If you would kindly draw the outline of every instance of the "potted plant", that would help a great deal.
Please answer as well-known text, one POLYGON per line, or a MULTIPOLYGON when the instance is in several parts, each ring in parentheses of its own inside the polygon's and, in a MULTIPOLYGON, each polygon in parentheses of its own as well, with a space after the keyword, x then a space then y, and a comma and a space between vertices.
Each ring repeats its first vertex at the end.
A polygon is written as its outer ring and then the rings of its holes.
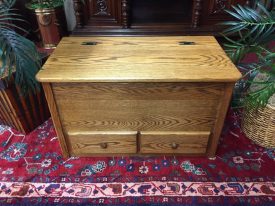
POLYGON ((18 14, 16 14, 12 8, 16 0, 6 0, 4 1, 0 1, 0 103, 0 122, 15 128, 26 133, 30 131, 47 119, 49 117, 49 113, 47 107, 43 105, 44 98, 43 93, 40 89, 40 84, 36 81, 35 76, 41 67, 41 59, 40 55, 37 51, 34 43, 13 30, 16 29, 26 34, 27 32, 15 22, 23 21, 18 14))
POLYGON ((67 26, 65 14, 63 4, 63 0, 31 0, 30 2, 26 4, 26 7, 34 11, 36 15, 38 25, 40 33, 44 48, 49 48, 50 49, 56 47, 62 37, 67 34, 67 26))
POLYGON ((236 85, 236 86, 233 96, 233 107, 243 108, 242 128, 246 135, 260 145, 267 147, 275 147, 275 62, 275 48, 274 44, 275 36, 275 15, 274 8, 270 7, 269 3, 270 11, 266 7, 259 3, 256 3, 252 8, 238 5, 237 7, 233 7, 233 11, 227 11, 231 16, 235 18, 235 21, 226 22, 222 24, 229 26, 223 33, 227 41, 224 45, 227 53, 231 59, 243 74, 243 76, 236 85), (228 35, 234 36, 233 38, 228 35))

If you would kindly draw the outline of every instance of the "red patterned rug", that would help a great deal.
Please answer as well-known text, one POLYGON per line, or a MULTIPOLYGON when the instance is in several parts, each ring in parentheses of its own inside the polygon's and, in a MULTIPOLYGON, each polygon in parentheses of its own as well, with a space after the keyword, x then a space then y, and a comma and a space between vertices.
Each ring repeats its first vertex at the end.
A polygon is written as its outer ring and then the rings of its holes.
POLYGON ((216 158, 212 159, 200 158, 161 156, 163 157, 119 157, 75 158, 63 159, 60 150, 54 128, 50 119, 30 134, 25 136, 6 126, 0 126, 0 205, 114 205, 165 205, 169 206, 182 205, 275 205, 275 150, 265 149, 254 144, 245 137, 240 131, 237 124, 237 119, 235 115, 230 115, 222 136, 216 158))

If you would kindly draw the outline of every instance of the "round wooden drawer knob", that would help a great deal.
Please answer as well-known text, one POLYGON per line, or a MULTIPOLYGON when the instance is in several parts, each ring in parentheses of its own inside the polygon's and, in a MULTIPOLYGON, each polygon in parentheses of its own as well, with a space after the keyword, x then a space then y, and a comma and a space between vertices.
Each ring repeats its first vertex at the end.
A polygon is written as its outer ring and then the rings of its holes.
POLYGON ((179 146, 179 144, 173 142, 172 145, 172 149, 177 149, 179 146))
POLYGON ((102 149, 107 149, 108 145, 107 143, 101 143, 100 146, 102 149))

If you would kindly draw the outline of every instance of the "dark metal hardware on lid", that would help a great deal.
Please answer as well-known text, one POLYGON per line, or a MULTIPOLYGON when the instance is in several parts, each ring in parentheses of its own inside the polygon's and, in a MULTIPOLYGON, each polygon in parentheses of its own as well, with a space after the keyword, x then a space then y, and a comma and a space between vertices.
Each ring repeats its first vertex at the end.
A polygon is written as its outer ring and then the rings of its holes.
POLYGON ((99 43, 97 42, 82 42, 82 45, 97 45, 99 43))
POLYGON ((195 42, 181 41, 180 43, 179 41, 179 45, 195 45, 195 42))

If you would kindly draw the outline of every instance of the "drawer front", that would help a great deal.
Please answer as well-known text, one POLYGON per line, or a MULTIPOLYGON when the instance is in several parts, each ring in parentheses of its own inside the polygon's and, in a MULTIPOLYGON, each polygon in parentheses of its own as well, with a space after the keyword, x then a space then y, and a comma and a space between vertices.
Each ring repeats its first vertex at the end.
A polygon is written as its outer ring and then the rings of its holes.
POLYGON ((76 133, 68 135, 68 139, 70 144, 70 153, 73 155, 77 155, 102 154, 132 154, 137 152, 137 133, 135 132, 124 133, 122 132, 118 133, 114 132, 115 133, 109 132, 106 133, 102 132, 98 132, 94 133, 78 134, 76 133))
POLYGON ((147 154, 166 154, 164 153, 171 154, 205 154, 209 138, 210 132, 204 131, 206 132, 172 132, 141 132, 140 137, 140 152, 147 154))

